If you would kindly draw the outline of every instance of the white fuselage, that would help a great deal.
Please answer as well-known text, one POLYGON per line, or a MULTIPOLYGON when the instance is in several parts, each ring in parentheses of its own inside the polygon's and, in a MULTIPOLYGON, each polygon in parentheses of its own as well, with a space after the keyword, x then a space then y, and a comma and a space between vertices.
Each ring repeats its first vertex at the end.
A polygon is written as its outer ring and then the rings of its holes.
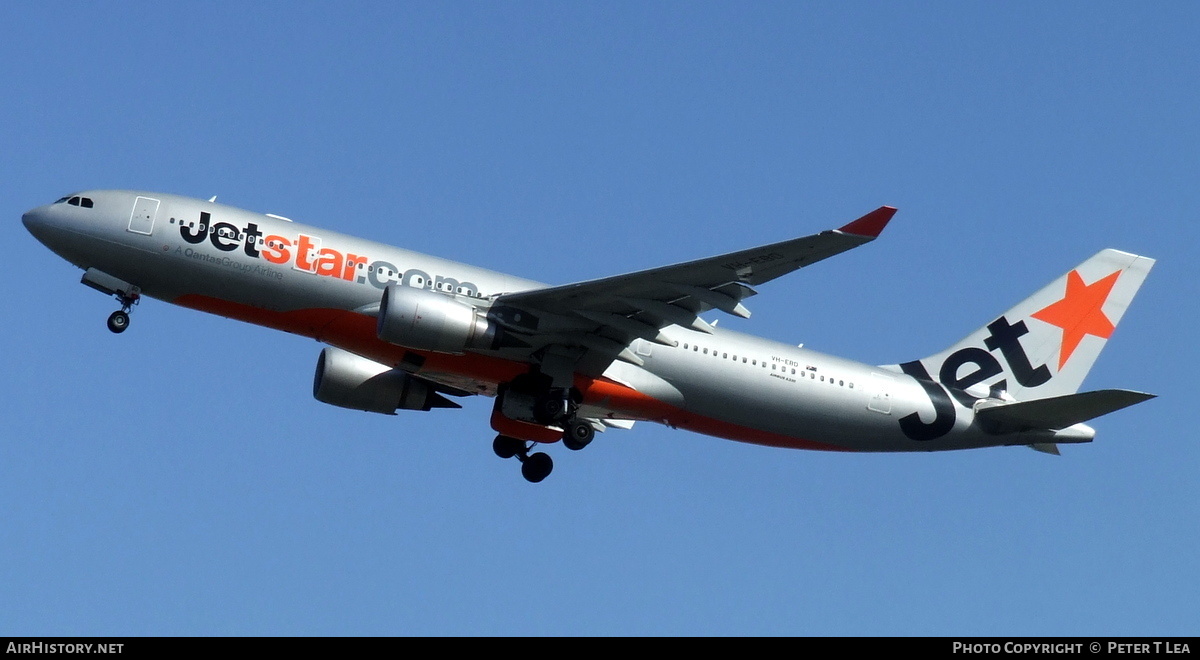
MULTIPOLYGON (((372 314, 389 283, 431 289, 485 309, 503 293, 539 289, 544 284, 215 203, 171 195, 125 191, 80 192, 93 203, 90 208, 58 203, 27 212, 24 222, 37 238, 80 268, 98 270, 137 286, 143 294, 170 302, 311 337, 394 368, 414 351, 378 339, 372 314), (139 205, 153 208, 138 216, 139 205)), ((1047 431, 993 435, 975 426, 972 408, 951 397, 952 420, 935 408, 930 386, 895 367, 876 367, 724 329, 705 332, 670 324, 661 333, 678 345, 635 339, 629 347, 642 364, 613 360, 599 373, 576 376, 590 418, 652 421, 736 440, 780 446, 857 451, 922 451, 1055 441, 1047 431), (937 437, 913 439, 899 421, 907 417, 910 424, 941 425, 937 437)), ((510 379, 530 369, 531 357, 541 345, 471 350, 460 355, 422 354, 422 364, 412 374, 459 390, 490 395, 510 379)))

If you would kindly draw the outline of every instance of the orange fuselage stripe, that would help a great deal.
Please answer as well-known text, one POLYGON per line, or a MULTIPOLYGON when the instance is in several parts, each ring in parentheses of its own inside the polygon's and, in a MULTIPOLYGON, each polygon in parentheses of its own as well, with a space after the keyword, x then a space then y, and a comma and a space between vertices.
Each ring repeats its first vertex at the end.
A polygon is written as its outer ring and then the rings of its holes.
MULTIPOLYGON (((456 374, 467 378, 498 385, 530 371, 530 364, 475 354, 453 355, 412 350, 380 340, 376 334, 376 318, 344 310, 318 308, 278 312, 201 295, 189 294, 172 301, 181 306, 315 339, 391 366, 397 366, 408 352, 424 357, 423 370, 456 374)), ((725 439, 777 447, 835 451, 852 451, 845 448, 746 427, 697 414, 660 401, 610 379, 575 375, 575 385, 583 395, 585 404, 600 404, 635 419, 655 422, 725 439)))

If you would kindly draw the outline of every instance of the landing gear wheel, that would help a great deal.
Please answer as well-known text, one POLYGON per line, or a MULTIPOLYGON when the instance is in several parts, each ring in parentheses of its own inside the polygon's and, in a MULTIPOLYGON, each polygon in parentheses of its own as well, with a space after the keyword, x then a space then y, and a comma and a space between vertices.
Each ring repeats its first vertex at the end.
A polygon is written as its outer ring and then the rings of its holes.
POLYGON ((582 449, 592 442, 594 437, 595 431, 591 424, 582 420, 574 419, 566 424, 563 437, 563 444, 570 450, 577 451, 582 449))
POLYGON ((506 459, 519 455, 526 451, 526 446, 525 442, 519 439, 502 435, 498 435, 493 442, 493 451, 499 458, 506 459))
POLYGON ((532 412, 535 420, 539 423, 545 425, 559 425, 574 416, 579 406, 581 398, 575 389, 559 389, 546 391, 539 395, 534 402, 532 412))
POLYGON ((128 328, 130 321, 128 313, 124 311, 116 311, 109 316, 107 322, 107 326, 110 331, 118 334, 123 332, 128 328))
POLYGON ((550 395, 540 397, 536 400, 533 411, 534 417, 539 423, 546 424, 553 424, 561 418, 566 412, 565 400, 560 396, 550 395))
POLYGON ((521 470, 523 477, 528 481, 532 483, 537 483, 545 479, 551 472, 553 468, 553 463, 551 457, 544 453, 536 453, 524 458, 522 463, 521 470))

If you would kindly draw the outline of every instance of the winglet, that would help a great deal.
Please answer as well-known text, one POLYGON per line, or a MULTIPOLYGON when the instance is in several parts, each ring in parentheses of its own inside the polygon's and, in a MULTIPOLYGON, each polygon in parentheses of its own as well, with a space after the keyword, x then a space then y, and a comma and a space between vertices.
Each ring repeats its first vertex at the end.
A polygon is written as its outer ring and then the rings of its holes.
POLYGON ((878 237, 896 212, 896 208, 888 206, 883 206, 842 227, 837 230, 843 233, 873 238, 878 237))

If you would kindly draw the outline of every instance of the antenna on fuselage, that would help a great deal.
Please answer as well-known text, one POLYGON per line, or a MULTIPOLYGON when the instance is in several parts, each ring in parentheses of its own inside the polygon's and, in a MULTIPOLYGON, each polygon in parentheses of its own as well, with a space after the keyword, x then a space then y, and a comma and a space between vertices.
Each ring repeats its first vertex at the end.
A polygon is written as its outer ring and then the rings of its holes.
POLYGON ((217 199, 217 196, 215 195, 208 200, 211 203, 215 203, 217 199))

